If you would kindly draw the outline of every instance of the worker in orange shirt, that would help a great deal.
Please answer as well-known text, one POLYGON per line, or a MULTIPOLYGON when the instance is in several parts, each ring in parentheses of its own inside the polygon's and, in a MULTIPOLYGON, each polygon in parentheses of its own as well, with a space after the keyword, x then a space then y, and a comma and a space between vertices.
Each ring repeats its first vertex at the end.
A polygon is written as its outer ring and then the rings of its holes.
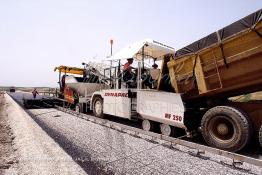
POLYGON ((133 58, 130 58, 126 60, 128 61, 124 64, 123 69, 123 80, 126 82, 130 82, 134 80, 135 80, 136 76, 135 75, 132 71, 132 69, 136 69, 131 66, 133 62, 133 58))
POLYGON ((127 71, 130 73, 131 73, 132 69, 135 69, 131 66, 133 62, 133 58, 129 58, 128 60, 127 58, 127 61, 124 65, 124 72, 127 71))

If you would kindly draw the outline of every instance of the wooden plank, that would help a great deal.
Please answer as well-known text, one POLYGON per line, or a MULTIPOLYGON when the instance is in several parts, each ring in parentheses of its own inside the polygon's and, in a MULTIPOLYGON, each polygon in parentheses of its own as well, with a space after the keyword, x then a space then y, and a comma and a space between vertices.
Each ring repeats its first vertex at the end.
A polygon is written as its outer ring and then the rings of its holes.
POLYGON ((203 77, 205 77, 202 66, 201 62, 201 58, 199 55, 196 59, 195 74, 196 79, 198 87, 199 93, 200 94, 207 92, 207 86, 205 80, 205 78, 203 77))
MULTIPOLYGON (((170 79, 172 85, 175 90, 175 92, 179 93, 179 90, 176 78, 175 67, 176 66, 173 66, 169 68, 169 73, 170 79)), ((174 61, 173 59, 170 63, 172 65, 174 61)), ((167 66, 169 67, 169 65, 167 66)))

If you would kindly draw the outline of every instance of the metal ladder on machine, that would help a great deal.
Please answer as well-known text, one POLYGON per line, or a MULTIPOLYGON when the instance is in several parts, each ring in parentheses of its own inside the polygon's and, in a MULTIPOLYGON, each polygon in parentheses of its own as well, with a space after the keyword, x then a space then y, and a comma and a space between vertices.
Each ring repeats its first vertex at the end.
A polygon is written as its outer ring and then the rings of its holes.
POLYGON ((131 101, 131 107, 130 105, 131 111, 130 109, 131 113, 131 119, 133 120, 137 120, 138 119, 137 108, 137 103, 136 92, 132 92, 131 90, 130 94, 131 92, 131 99, 130 97, 131 101))
MULTIPOLYGON (((223 87, 220 74, 219 72, 217 60, 215 55, 213 51, 212 53, 213 55, 213 59, 210 60, 204 63, 201 63, 201 65, 205 64, 209 62, 212 62, 209 64, 205 66, 208 66, 215 65, 215 73, 207 76, 204 76, 205 81, 206 80, 210 78, 217 78, 218 82, 218 86, 212 89, 207 89, 207 92, 213 91, 219 89, 221 89, 223 87)), ((205 75, 205 71, 203 70, 204 75, 205 75)))

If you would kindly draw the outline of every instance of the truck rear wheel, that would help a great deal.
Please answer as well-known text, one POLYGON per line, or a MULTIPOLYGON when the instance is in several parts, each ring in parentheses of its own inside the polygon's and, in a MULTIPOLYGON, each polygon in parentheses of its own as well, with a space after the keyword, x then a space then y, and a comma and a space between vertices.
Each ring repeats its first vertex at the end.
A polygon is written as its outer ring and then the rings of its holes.
POLYGON ((227 106, 218 106, 208 110, 204 115, 201 122, 202 135, 207 144, 214 147, 225 150, 235 152, 240 150, 247 145, 250 140, 252 131, 252 126, 249 117, 239 110, 235 108, 227 106))
POLYGON ((93 113, 96 117, 100 118, 104 118, 103 107, 103 100, 102 98, 98 96, 97 98, 96 96, 93 102, 93 113))
POLYGON ((259 133, 259 141, 261 148, 262 146, 262 125, 261 125, 259 133))

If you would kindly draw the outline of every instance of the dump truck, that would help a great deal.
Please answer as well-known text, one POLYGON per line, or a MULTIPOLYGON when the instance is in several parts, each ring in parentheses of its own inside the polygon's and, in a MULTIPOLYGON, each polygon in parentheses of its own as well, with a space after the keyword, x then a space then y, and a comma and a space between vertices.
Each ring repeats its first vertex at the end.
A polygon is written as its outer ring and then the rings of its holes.
MULTIPOLYGON (((200 126, 204 140, 210 145, 219 148, 236 151, 244 147, 254 135, 259 136, 260 144, 262 144, 261 132, 262 118, 262 100, 258 100, 245 102, 238 102, 229 99, 231 97, 256 92, 262 90, 262 10, 259 10, 252 14, 189 45, 177 51, 173 57, 167 57, 163 64, 167 63, 162 70, 162 74, 168 73, 170 77, 170 81, 174 92, 180 93, 185 104, 188 114, 187 123, 193 127, 200 126), (199 112, 198 116, 195 111, 199 112), (258 134, 260 129, 260 135, 258 134)), ((164 89, 159 82, 159 90, 164 89)))
POLYGON ((16 91, 14 86, 12 86, 9 88, 9 92, 15 92, 16 91))

